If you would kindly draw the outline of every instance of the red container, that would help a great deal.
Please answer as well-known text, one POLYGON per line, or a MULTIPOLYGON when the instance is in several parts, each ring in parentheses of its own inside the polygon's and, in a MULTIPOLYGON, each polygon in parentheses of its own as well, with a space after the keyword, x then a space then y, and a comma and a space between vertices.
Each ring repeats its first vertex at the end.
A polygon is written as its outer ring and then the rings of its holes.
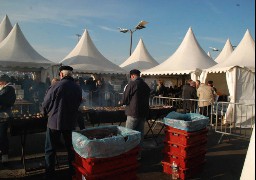
POLYGON ((189 157, 177 156, 171 153, 164 154, 164 162, 168 162, 170 163, 174 161, 180 168, 184 169, 191 168, 198 165, 202 164, 205 160, 205 157, 206 151, 201 151, 203 152, 198 152, 196 155, 190 156, 189 157))
MULTIPOLYGON (((183 180, 189 178, 190 178, 202 172, 204 167, 205 161, 204 162, 196 166, 190 168, 184 169, 183 169, 179 167, 178 171, 179 175, 179 178, 183 180)), ((168 174, 172 174, 172 170, 171 163, 162 161, 163 168, 163 172, 168 174)))
POLYGON ((207 135, 208 129, 205 129, 207 128, 197 131, 193 132, 189 132, 182 130, 181 130, 167 126, 169 128, 166 128, 165 133, 165 141, 170 141, 173 143, 177 143, 185 146, 190 145, 192 145, 198 143, 198 142, 207 141, 207 135))
POLYGON ((83 167, 76 165, 78 164, 73 163, 73 165, 75 168, 76 175, 73 178, 73 180, 79 180, 83 179, 90 180, 137 180, 137 176, 138 164, 122 168, 117 169, 103 173, 100 173, 92 175, 88 174, 88 173, 83 167))
POLYGON ((165 140, 164 150, 163 152, 167 154, 169 153, 173 154, 177 156, 182 156, 186 158, 192 156, 194 156, 200 152, 206 151, 206 147, 207 141, 200 142, 196 144, 186 146, 176 143, 175 143, 168 141, 166 142, 165 140))
POLYGON ((139 147, 136 147, 129 151, 118 156, 116 156, 108 158, 84 158, 79 155, 76 152, 75 155, 75 163, 80 166, 84 168, 86 170, 87 174, 91 174, 92 176, 94 174, 107 172, 124 167, 127 167, 131 165, 137 164, 138 162, 137 158, 139 150, 139 147))

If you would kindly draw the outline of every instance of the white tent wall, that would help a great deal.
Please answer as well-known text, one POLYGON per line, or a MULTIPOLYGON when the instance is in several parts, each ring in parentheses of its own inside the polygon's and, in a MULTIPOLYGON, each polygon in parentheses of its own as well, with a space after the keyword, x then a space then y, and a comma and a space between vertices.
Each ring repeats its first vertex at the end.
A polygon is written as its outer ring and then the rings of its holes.
MULTIPOLYGON (((230 71, 226 72, 226 77, 230 94, 230 102, 232 103, 251 104, 255 104, 255 72, 250 71, 250 70, 238 67, 233 67, 235 68, 230 69, 230 71)), ((231 104, 228 107, 226 115, 226 122, 233 122, 238 126, 247 127, 251 127, 251 118, 256 118, 248 116, 247 112, 240 106, 233 107, 235 106, 231 104)), ((253 113, 256 110, 252 109, 253 113)))
POLYGON ((255 126, 254 126, 250 141, 248 149, 245 160, 241 175, 240 180, 255 180, 255 126))

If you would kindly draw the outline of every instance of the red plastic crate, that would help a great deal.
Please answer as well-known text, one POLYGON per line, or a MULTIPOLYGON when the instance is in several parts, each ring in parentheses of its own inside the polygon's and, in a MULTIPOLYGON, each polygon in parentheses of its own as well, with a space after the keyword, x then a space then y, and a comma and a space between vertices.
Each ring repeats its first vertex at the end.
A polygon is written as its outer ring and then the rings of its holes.
POLYGON ((73 165, 75 168, 76 175, 73 178, 73 180, 79 180, 83 179, 90 180, 137 180, 137 176, 138 164, 118 169, 117 169, 103 173, 99 173, 94 175, 87 174, 89 173, 82 167, 74 163, 73 164, 73 165))
POLYGON ((201 152, 206 151, 206 147, 207 141, 200 142, 196 144, 186 146, 176 143, 174 143, 169 141, 165 141, 164 149, 163 152, 165 153, 169 153, 173 154, 177 156, 182 156, 186 158, 198 154, 198 152, 201 152))
MULTIPOLYGON (((203 171, 204 165, 206 161, 204 161, 204 162, 196 166, 190 168, 184 169, 179 167, 178 169, 179 177, 179 178, 183 180, 189 178, 190 178, 196 175, 197 174, 201 173, 203 171)), ((162 161, 163 171, 163 172, 168 174, 172 174, 172 172, 171 163, 162 161)))
POLYGON ((137 156, 138 156, 139 148, 140 147, 136 147, 129 151, 118 156, 116 156, 108 158, 84 158, 79 155, 76 152, 75 155, 75 163, 80 166, 84 168, 86 170, 87 174, 91 174, 102 173, 110 171, 124 167, 127 167, 134 164, 138 163, 137 156))
POLYGON ((206 151, 201 151, 203 152, 199 152, 195 155, 187 157, 179 156, 173 154, 169 152, 164 154, 164 162, 168 162, 170 163, 174 161, 178 166, 184 169, 191 168, 200 164, 204 162, 205 161, 205 157, 206 151))
POLYGON ((171 142, 180 144, 185 146, 186 145, 191 145, 195 144, 199 142, 206 141, 207 139, 207 135, 208 129, 205 129, 207 128, 197 131, 193 132, 189 132, 182 130, 177 129, 175 128, 169 127, 165 129, 165 141, 171 141, 171 142))

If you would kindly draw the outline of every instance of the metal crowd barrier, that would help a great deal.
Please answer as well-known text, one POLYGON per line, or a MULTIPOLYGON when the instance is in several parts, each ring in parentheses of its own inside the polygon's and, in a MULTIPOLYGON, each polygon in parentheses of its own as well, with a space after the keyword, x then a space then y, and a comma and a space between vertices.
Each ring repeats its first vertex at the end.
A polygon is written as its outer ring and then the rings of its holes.
MULTIPOLYGON (((152 105, 167 105, 175 107, 177 110, 177 112, 186 113, 201 113, 197 103, 202 102, 207 102, 211 105, 206 107, 204 115, 209 117, 210 121, 209 125, 210 129, 213 129, 216 133, 220 133, 221 135, 220 139, 219 139, 218 143, 220 143, 225 135, 235 136, 249 139, 251 136, 255 121, 255 104, 232 103, 230 102, 213 102, 212 104, 209 100, 187 99, 178 98, 164 97, 155 96, 151 98, 150 103, 152 105), (191 103, 191 107, 187 112, 183 108, 184 103, 191 103)), ((202 112, 205 109, 201 109, 202 112)))
POLYGON ((244 104, 240 103, 222 102, 217 102, 214 107, 213 112, 214 117, 215 115, 214 121, 213 123, 215 132, 221 134, 221 136, 218 142, 220 144, 222 140, 225 135, 230 139, 229 136, 234 136, 243 138, 250 139, 253 129, 255 122, 255 104, 244 104))

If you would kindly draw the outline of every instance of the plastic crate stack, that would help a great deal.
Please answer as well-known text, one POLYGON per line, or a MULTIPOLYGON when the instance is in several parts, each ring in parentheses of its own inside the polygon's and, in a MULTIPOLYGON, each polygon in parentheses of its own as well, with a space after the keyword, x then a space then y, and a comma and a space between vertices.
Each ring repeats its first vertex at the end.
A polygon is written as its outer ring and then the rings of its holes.
POLYGON ((75 161, 73 164, 75 168, 76 173, 74 177, 73 176, 73 180, 79 180, 83 179, 90 180, 104 180, 108 179, 115 180, 134 180, 138 179, 136 174, 139 166, 137 159, 139 148, 137 147, 129 151, 120 155, 114 157, 106 158, 84 158, 79 155, 80 154, 75 153, 75 161))
POLYGON ((164 152, 163 150, 164 155, 164 159, 162 162, 163 168, 163 172, 169 174, 173 174, 173 164, 177 164, 177 173, 178 179, 186 179, 191 177, 201 172, 203 168, 205 161, 206 148, 207 140, 207 135, 208 129, 204 128, 199 130, 190 132, 172 127, 166 125, 165 130, 165 139, 164 152))
POLYGON ((137 180, 137 172, 139 164, 137 159, 139 152, 139 144, 141 136, 140 132, 136 131, 120 126, 113 125, 111 126, 102 126, 89 128, 79 131, 72 131, 72 141, 75 153, 75 160, 73 164, 75 168, 75 176, 73 176, 73 180, 79 180, 83 179, 90 180, 137 180))

